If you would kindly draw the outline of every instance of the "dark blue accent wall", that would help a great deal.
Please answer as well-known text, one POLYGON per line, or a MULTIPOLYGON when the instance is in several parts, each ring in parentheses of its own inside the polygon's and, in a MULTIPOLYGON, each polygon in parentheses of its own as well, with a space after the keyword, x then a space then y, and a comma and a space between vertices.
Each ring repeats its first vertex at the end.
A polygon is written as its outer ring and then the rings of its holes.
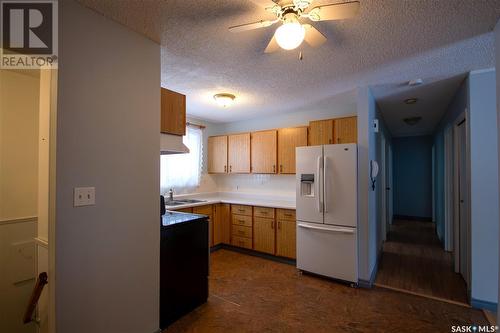
POLYGON ((416 136, 414 137, 392 138, 394 156, 393 160, 394 174, 394 215, 430 218, 432 217, 432 154, 433 136, 416 136))

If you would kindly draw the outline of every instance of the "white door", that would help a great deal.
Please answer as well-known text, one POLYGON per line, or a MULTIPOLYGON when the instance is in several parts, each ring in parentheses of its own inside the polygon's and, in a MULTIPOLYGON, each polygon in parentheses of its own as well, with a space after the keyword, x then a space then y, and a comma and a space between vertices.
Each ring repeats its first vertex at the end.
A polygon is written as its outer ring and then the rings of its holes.
POLYGON ((296 216, 297 220, 301 221, 317 223, 323 223, 323 201, 322 197, 323 185, 322 181, 323 167, 323 146, 312 146, 308 147, 296 147, 296 216))
POLYGON ((357 233, 355 228, 350 228, 301 222, 297 222, 297 268, 309 272, 329 277, 357 283, 358 279, 357 272, 357 233))
POLYGON ((324 191, 323 195, 324 199, 324 224, 352 227, 357 227, 357 144, 336 144, 334 145, 324 145, 324 191))

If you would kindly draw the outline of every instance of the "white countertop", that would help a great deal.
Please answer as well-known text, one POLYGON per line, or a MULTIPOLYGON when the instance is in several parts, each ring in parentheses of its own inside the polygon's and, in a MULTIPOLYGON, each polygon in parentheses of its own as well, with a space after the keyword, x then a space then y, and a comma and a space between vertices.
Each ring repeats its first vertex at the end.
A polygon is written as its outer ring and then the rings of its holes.
POLYGON ((169 210, 176 210, 186 208, 221 203, 238 204, 245 205, 266 207, 288 209, 295 209, 296 207, 294 195, 284 194, 274 194, 270 193, 262 194, 253 193, 223 192, 216 192, 214 193, 204 193, 174 196, 174 200, 192 199, 203 200, 203 202, 186 204, 173 206, 165 206, 169 210))

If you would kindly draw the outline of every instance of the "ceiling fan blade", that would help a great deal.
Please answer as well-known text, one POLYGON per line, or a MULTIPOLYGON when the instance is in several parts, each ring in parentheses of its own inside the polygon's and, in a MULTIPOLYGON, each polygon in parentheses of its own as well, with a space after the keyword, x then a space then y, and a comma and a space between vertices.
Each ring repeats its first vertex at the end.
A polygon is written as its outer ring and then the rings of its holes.
POLYGON ((271 40, 266 48, 264 52, 267 53, 272 53, 277 51, 281 48, 280 47, 277 42, 275 37, 273 36, 271 40))
POLYGON ((306 16, 313 21, 338 20, 351 18, 357 15, 359 11, 360 5, 359 1, 354 1, 352 2, 341 3, 326 5, 318 6, 311 9, 311 11, 304 16, 306 16))
POLYGON ((304 39, 309 45, 313 47, 317 47, 321 45, 326 42, 327 38, 319 31, 314 27, 313 26, 308 24, 304 24, 303 26, 305 29, 305 35, 304 39))
POLYGON ((278 4, 271 0, 249 0, 252 2, 257 5, 262 7, 265 8, 273 7, 277 5, 278 4))
POLYGON ((261 21, 245 24, 230 27, 229 30, 230 31, 234 33, 251 30, 268 27, 272 25, 278 21, 276 20, 272 21, 268 20, 261 20, 261 21))

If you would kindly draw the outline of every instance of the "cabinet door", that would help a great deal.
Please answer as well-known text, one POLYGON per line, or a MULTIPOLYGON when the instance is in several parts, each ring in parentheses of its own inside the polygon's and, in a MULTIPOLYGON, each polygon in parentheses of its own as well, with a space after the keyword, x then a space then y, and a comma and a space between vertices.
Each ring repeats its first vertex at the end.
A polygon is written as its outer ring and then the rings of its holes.
POLYGON ((277 164, 277 130, 270 130, 268 131, 262 131, 251 133, 251 165, 252 163, 251 172, 254 173, 269 174, 277 172, 276 168, 277 164))
POLYGON ((222 204, 217 204, 216 211, 216 223, 214 226, 214 245, 217 245, 221 243, 226 244, 230 244, 230 232, 231 234, 230 227, 231 223, 230 214, 230 205, 221 203, 222 204))
POLYGON ((186 96, 182 94, 163 88, 161 88, 161 132, 171 134, 182 136, 186 134, 186 96))
POLYGON ((210 247, 214 245, 213 230, 213 215, 214 217, 212 205, 205 205, 203 206, 197 206, 193 207, 193 213, 196 214, 206 215, 208 216, 209 230, 209 245, 210 247))
POLYGON ((311 121, 309 125, 309 146, 328 144, 332 144, 334 137, 334 131, 333 120, 332 119, 328 120, 311 121))
POLYGON ((276 255, 296 259, 296 225, 295 221, 278 220, 277 224, 276 241, 276 255))
POLYGON ((227 166, 228 140, 227 136, 214 136, 208 138, 208 173, 227 173, 227 166))
POLYGON ((254 250, 270 254, 275 254, 275 220, 273 219, 254 217, 254 229, 253 234, 254 250))
POLYGON ((279 173, 284 174, 295 174, 296 160, 295 158, 296 154, 296 147, 307 146, 307 127, 298 127, 296 128, 289 128, 279 129, 278 134, 278 155, 279 173))
POLYGON ((357 143, 357 117, 349 117, 347 118, 340 118, 334 120, 335 136, 335 143, 340 144, 353 143, 357 143))
POLYGON ((241 133, 243 134, 228 135, 228 155, 229 173, 250 173, 250 133, 241 133))

